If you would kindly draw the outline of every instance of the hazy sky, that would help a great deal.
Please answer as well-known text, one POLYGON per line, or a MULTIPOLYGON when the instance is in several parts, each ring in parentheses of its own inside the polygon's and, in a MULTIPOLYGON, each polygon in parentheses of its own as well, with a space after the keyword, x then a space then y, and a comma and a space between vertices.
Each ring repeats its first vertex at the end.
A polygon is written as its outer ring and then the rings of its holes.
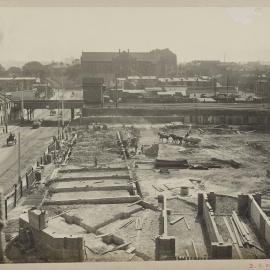
POLYGON ((169 48, 177 54, 178 62, 200 59, 214 59, 223 60, 225 52, 227 61, 270 61, 270 36, 269 32, 270 20, 270 8, 182 8, 67 8, 4 8, 0 7, 0 63, 6 64, 11 61, 24 61, 37 60, 41 61, 62 60, 71 57, 79 58, 82 51, 118 51, 118 49, 130 49, 130 51, 147 51, 157 48, 169 48))

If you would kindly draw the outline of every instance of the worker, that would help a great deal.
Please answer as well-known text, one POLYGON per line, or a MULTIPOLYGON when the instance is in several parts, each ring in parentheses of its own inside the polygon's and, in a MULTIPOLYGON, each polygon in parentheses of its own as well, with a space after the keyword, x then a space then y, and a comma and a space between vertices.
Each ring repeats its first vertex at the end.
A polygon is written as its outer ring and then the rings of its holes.
POLYGON ((95 167, 97 167, 97 163, 98 161, 96 156, 95 155, 94 161, 95 167))
POLYGON ((135 149, 135 153, 137 153, 138 147, 137 142, 136 142, 134 147, 135 149))

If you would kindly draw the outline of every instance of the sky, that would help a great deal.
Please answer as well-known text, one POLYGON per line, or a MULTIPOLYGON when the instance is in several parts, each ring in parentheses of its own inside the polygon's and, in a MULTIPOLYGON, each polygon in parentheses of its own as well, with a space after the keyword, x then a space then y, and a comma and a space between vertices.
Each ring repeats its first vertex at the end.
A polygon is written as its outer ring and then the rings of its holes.
POLYGON ((138 8, 80 7, 76 8, 38 7, 0 7, 0 64, 8 66, 34 60, 43 62, 60 61, 70 58, 79 58, 82 51, 119 51, 117 49, 135 51, 149 51, 153 49, 170 48, 177 56, 178 62, 185 62, 193 60, 222 60, 239 62, 254 61, 270 61, 270 37, 269 33, 270 17, 270 8, 229 8, 225 7, 219 8, 208 7, 138 8))

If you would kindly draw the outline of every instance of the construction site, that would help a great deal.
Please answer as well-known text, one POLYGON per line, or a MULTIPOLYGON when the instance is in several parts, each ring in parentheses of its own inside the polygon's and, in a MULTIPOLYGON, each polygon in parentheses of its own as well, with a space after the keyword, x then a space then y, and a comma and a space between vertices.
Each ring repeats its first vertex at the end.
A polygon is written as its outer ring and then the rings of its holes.
POLYGON ((13 209, 7 213, 2 195, 1 210, 3 228, 1 240, 4 247, 2 254, 8 262, 62 262, 109 261, 198 260, 221 259, 260 259, 269 258, 270 232, 270 202, 269 191, 270 175, 269 168, 270 142, 267 133, 254 130, 243 130, 238 126, 216 125, 193 125, 189 123, 152 124, 147 122, 130 124, 108 124, 94 123, 82 125, 69 125, 66 130, 67 136, 60 140, 58 149, 48 153, 41 167, 41 177, 33 181, 31 186, 13 209), (61 157, 57 162, 55 155, 61 157))

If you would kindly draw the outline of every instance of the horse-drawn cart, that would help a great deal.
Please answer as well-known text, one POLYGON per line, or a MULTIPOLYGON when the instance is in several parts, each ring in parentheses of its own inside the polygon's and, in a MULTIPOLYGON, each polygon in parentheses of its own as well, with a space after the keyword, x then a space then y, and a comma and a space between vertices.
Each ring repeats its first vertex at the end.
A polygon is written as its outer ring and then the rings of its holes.
POLYGON ((7 146, 11 146, 16 144, 17 143, 15 134, 14 133, 10 133, 8 138, 7 139, 7 146))

